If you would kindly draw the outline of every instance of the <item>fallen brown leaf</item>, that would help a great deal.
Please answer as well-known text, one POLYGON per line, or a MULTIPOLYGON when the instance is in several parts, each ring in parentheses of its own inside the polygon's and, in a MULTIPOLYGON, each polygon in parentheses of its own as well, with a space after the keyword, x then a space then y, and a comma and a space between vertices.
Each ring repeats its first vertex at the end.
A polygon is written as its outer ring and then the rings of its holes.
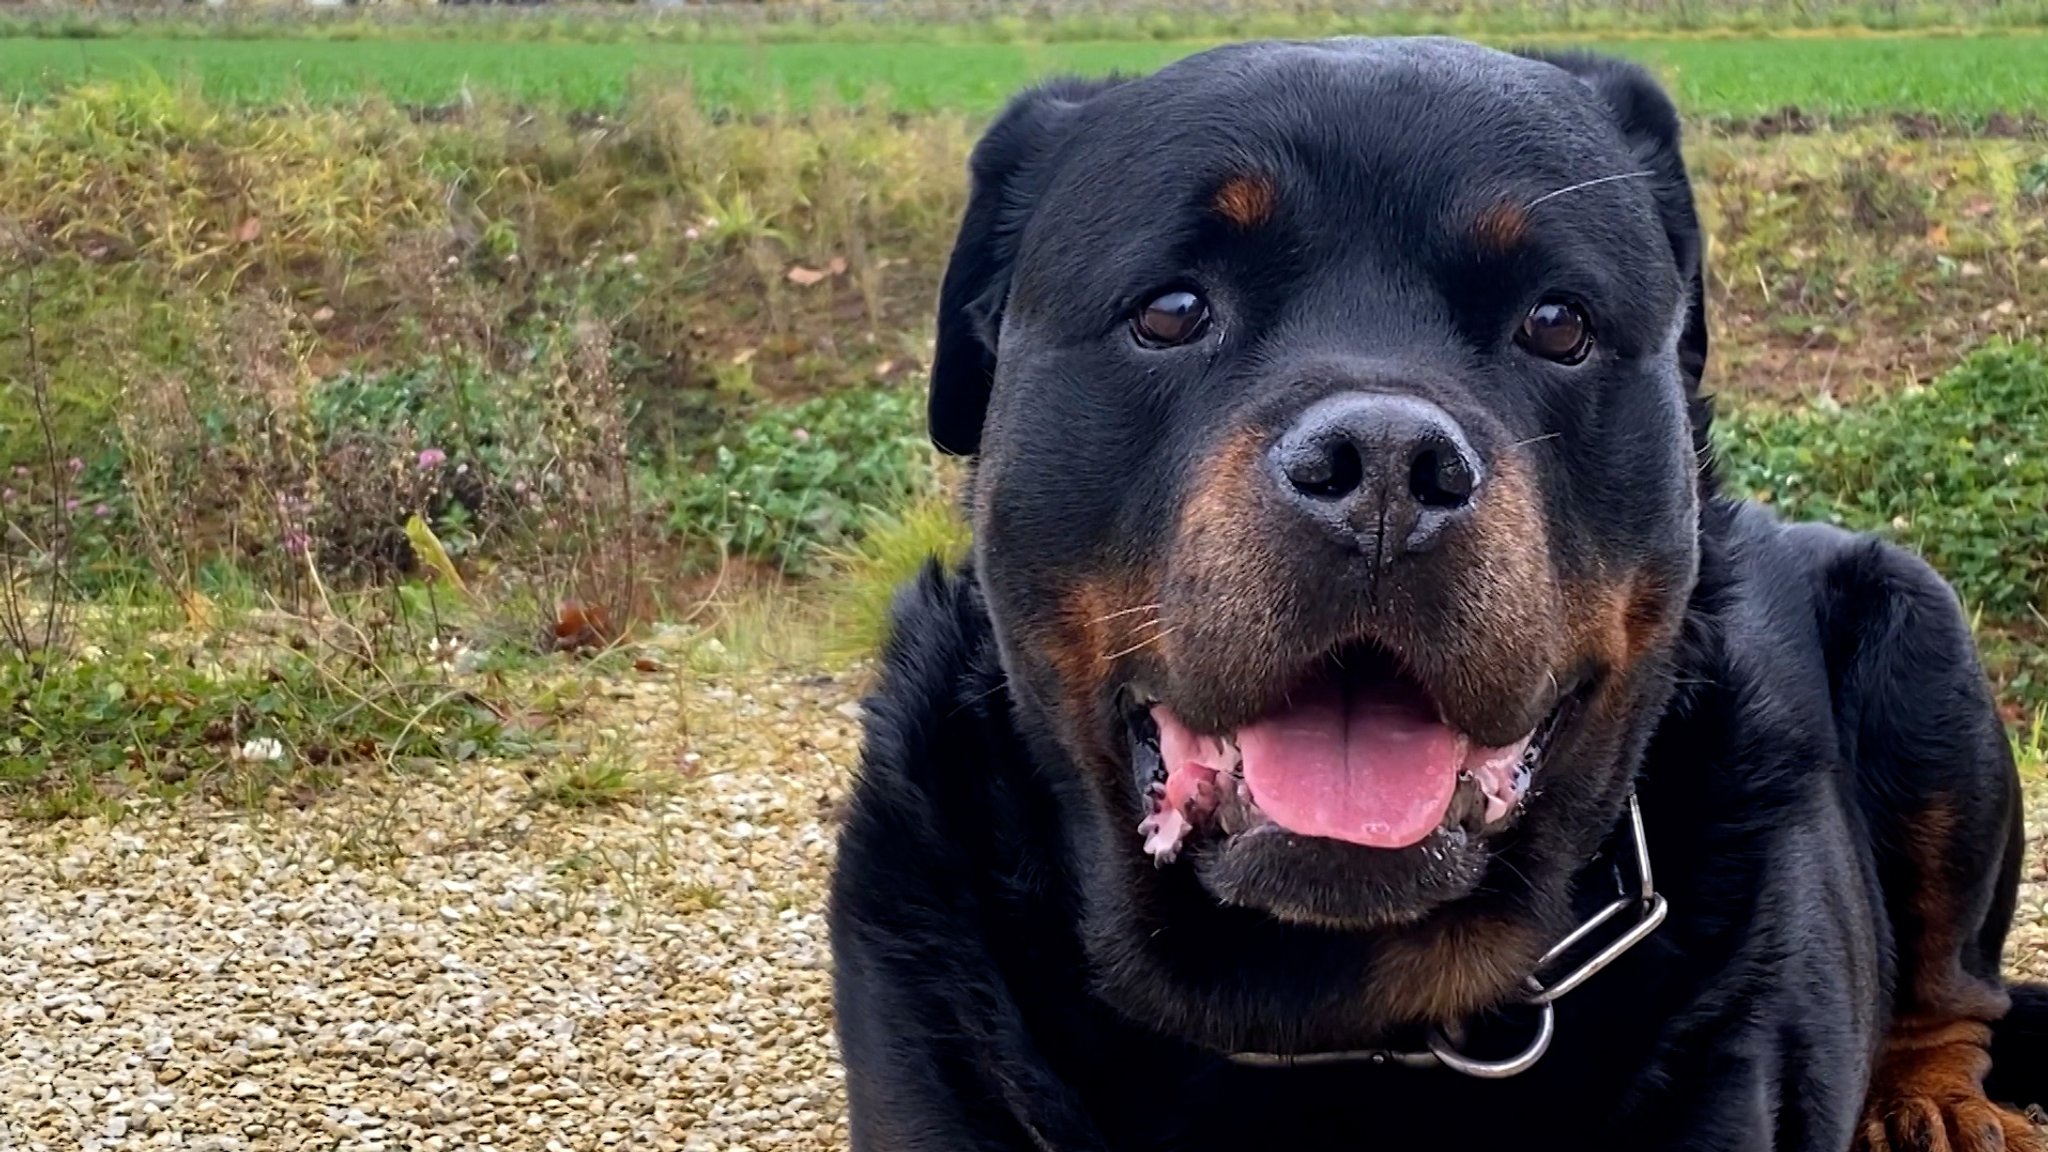
POLYGON ((574 600, 562 603, 553 627, 555 648, 562 651, 578 651, 608 647, 616 638, 609 612, 602 605, 584 604, 574 600))

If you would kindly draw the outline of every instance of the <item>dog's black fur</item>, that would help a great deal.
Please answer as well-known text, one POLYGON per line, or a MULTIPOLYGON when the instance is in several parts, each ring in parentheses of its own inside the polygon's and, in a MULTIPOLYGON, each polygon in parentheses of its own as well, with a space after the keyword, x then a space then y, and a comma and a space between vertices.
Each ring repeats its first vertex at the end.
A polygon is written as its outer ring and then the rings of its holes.
POLYGON ((1202 54, 1142 80, 1062 81, 1023 94, 991 128, 973 158, 974 192, 942 293, 930 420, 937 444, 971 456, 976 559, 964 572, 929 571, 900 595, 831 899, 839 1027, 859 1152, 991 1149, 1489 1148, 1810 1150, 2022 1147, 2034 1137, 1977 1088, 1992 1046, 1991 1093, 2008 1103, 2048 1102, 2048 991, 2003 989, 1997 969, 2022 869, 2018 778, 1958 601, 1929 567, 1893 547, 1825 527, 1789 525, 1717 491, 1707 450, 1702 250, 1671 103, 1636 67, 1584 57, 1542 59, 1424 40, 1244 45, 1202 54), (1502 745, 1570 691, 1577 700, 1516 819, 1436 856, 1276 835, 1202 841, 1164 868, 1141 852, 1126 695, 1142 681, 1203 732, 1228 732, 1277 705, 1305 659, 1359 637, 1401 659, 1464 730, 1502 745), (1458 421, 1492 478, 1427 554, 1339 548, 1276 501, 1255 453, 1315 399, 1355 390, 1423 396, 1458 421), (1396 1066, 1242 1067, 1224 1054, 1410 1045, 1423 1027, 1466 1025, 1512 1049, 1527 1019, 1510 1004, 1535 955, 1609 898, 1629 790, 1638 795, 1668 922, 1558 1005, 1555 1044, 1531 1071, 1499 1082, 1396 1066), (1528 307, 1557 291, 1587 306, 1598 344, 1575 368, 1533 357, 1511 337, 1528 307), (1205 292, 1211 327, 1178 348, 1136 343, 1127 318, 1166 288, 1205 292), (1169 638, 1118 631, 1138 611, 1169 638))

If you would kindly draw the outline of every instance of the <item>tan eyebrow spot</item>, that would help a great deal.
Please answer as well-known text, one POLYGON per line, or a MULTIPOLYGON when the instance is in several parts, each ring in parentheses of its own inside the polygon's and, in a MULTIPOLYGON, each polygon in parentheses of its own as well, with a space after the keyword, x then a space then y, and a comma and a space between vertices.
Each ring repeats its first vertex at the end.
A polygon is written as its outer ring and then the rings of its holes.
POLYGON ((1251 230, 1260 227, 1271 219, 1277 201, 1277 189, 1271 176, 1260 172, 1234 174, 1222 183, 1212 199, 1212 206, 1215 212, 1240 230, 1251 230))
POLYGON ((1512 201, 1501 201, 1482 211, 1474 222, 1473 235, 1480 246, 1491 253, 1504 254, 1519 246, 1527 237, 1530 226, 1529 214, 1524 207, 1512 201))

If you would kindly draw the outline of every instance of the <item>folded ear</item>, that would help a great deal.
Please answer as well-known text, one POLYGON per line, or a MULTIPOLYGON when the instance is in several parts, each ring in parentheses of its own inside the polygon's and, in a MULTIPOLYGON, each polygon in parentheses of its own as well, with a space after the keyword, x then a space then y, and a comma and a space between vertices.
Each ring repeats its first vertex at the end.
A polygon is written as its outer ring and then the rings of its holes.
POLYGON ((1680 272, 1690 291, 1687 320, 1679 343, 1679 358, 1689 395, 1695 398, 1695 440, 1705 440, 1704 405, 1698 402, 1708 349, 1705 303, 1703 238, 1682 153, 1680 120, 1673 102, 1647 70, 1630 62, 1589 54, 1533 51, 1523 55, 1558 66, 1581 80, 1605 102, 1620 133, 1645 171, 1652 173, 1653 187, 1663 226, 1680 272))
POLYGON ((1018 241, 1050 176, 1057 147, 1074 122, 1076 111, 1096 94, 1122 81, 1114 77, 1096 80, 1066 79, 1048 82, 1017 95, 981 138, 970 159, 971 194, 941 288, 928 418, 930 435, 937 448, 952 455, 974 455, 978 450, 996 365, 996 343, 1018 241))

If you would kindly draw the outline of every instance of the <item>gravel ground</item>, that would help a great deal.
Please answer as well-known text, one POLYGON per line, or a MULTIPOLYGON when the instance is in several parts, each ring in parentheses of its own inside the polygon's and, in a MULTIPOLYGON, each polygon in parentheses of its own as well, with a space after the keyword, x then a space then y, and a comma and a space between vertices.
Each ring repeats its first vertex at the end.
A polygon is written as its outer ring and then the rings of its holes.
MULTIPOLYGON (((823 901, 835 809, 858 743, 851 684, 826 678, 765 680, 683 693, 660 677, 614 688, 593 723, 647 753, 646 768, 674 785, 620 805, 574 808, 532 804, 537 765, 478 764, 433 780, 363 777, 301 809, 230 815, 195 806, 136 814, 119 823, 9 824, 0 838, 0 1037, 0 1149, 96 1152, 111 1149, 556 1149, 819 1150, 845 1147, 842 1082, 831 1035, 823 901)), ((2037 843, 2017 966, 2048 978, 2048 884, 2037 843)), ((2035 829, 2048 828, 2048 787, 2034 792, 2035 829)))

